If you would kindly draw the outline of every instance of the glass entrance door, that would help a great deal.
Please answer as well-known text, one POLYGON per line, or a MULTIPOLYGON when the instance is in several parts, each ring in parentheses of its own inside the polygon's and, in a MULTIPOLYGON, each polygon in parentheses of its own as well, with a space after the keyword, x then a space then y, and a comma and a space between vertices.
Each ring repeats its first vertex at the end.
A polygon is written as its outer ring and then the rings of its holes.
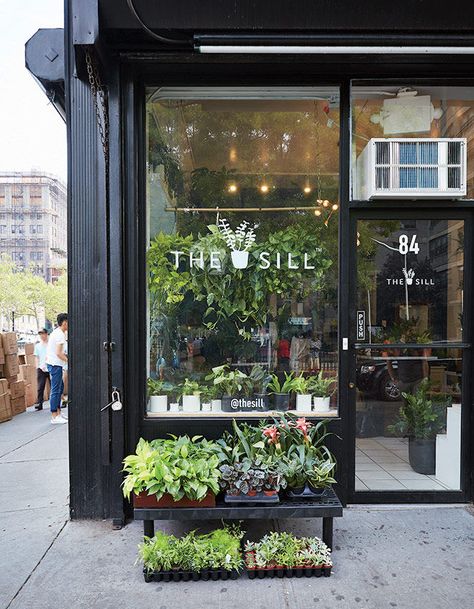
POLYGON ((466 220, 462 218, 447 219, 426 215, 421 219, 408 218, 390 219, 358 219, 357 224, 357 274, 355 324, 356 399, 355 404, 355 492, 391 491, 399 492, 429 491, 462 491, 461 462, 461 445, 463 410, 466 406, 463 380, 468 346, 465 340, 465 293, 464 289, 465 257, 464 239, 466 220))

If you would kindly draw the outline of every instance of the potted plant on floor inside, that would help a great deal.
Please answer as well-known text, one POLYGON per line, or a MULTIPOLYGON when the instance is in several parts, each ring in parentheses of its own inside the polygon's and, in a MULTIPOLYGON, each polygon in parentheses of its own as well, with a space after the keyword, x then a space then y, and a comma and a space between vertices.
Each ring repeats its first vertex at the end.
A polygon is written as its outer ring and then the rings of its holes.
POLYGON ((183 412, 200 412, 200 398, 201 388, 198 382, 190 379, 186 378, 182 386, 180 391, 182 398, 182 406, 183 412))
POLYGON ((399 420, 388 428, 389 432, 395 435, 408 437, 409 461, 410 465, 415 472, 427 475, 435 475, 436 451, 436 435, 442 432, 446 423, 446 414, 447 398, 436 399, 430 399, 428 392, 430 385, 429 380, 425 378, 414 393, 401 392, 405 402, 399 409, 399 420))
POLYGON ((330 412, 330 399, 336 389, 337 383, 337 377, 331 376, 325 378, 322 370, 316 376, 311 377, 310 389, 313 395, 313 409, 317 412, 330 412))
POLYGON ((208 441, 198 436, 191 439, 187 436, 153 440, 151 443, 140 438, 135 453, 124 458, 124 470, 127 474, 123 483, 123 493, 128 500, 133 492, 135 507, 185 507, 194 506, 213 507, 215 503, 215 496, 219 491, 219 482, 220 476, 219 465, 225 456, 217 442, 208 441))
POLYGON ((233 434, 226 433, 218 442, 226 455, 220 466, 221 477, 220 484, 222 490, 226 491, 225 502, 230 503, 275 503, 279 501, 278 493, 281 488, 286 488, 286 482, 280 470, 280 464, 270 453, 264 439, 261 428, 245 424, 238 425, 234 419, 233 424, 233 434))
POLYGON ((270 382, 268 384, 269 391, 273 394, 274 402, 274 409, 280 411, 287 411, 290 406, 290 395, 294 388, 294 373, 284 373, 285 379, 282 383, 276 374, 272 374, 270 382))

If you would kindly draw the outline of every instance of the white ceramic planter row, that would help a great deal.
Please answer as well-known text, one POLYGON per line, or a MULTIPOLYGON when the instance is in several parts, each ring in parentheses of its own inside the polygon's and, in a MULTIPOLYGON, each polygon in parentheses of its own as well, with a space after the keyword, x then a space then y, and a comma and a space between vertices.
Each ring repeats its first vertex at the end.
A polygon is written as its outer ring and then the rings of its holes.
POLYGON ((330 397, 315 397, 313 398, 311 394, 297 394, 296 399, 296 410, 302 412, 307 412, 313 410, 319 412, 330 412, 330 397))
MULTIPOLYGON (((297 394, 296 399, 296 410, 300 412, 307 412, 313 410, 319 412, 330 412, 330 397, 314 397, 310 394, 297 394)), ((191 396, 183 396, 182 407, 182 412, 217 412, 221 411, 221 400, 213 400, 209 403, 201 403, 199 396, 189 395, 191 396)), ((151 396, 149 403, 149 411, 152 413, 168 412, 168 396, 164 395, 159 396, 151 396)), ((176 403, 170 403, 170 412, 179 412, 179 405, 176 403)))
MULTIPOLYGON (((221 411, 221 400, 213 400, 207 403, 201 403, 199 396, 189 395, 191 396, 183 396, 182 403, 182 412, 198 412, 202 411, 206 412, 217 411, 221 411)), ((168 412, 168 396, 164 395, 160 396, 151 396, 149 402, 149 412, 154 413, 168 412)), ((179 404, 176 402, 170 404, 170 412, 179 412, 179 404)))

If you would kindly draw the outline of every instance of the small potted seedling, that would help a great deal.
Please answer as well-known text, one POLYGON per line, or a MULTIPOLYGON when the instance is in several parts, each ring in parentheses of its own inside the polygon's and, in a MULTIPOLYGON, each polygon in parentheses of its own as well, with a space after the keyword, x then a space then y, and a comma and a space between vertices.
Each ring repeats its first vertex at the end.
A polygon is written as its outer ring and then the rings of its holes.
POLYGON ((337 381, 337 377, 330 377, 324 378, 322 369, 316 376, 312 377, 310 384, 310 389, 314 396, 313 399, 313 409, 318 412, 329 412, 330 408, 330 399, 336 388, 337 381))
POLYGON ((273 374, 269 383, 268 388, 274 397, 274 409, 280 411, 288 411, 290 404, 290 394, 294 387, 294 377, 293 373, 285 373, 285 379, 283 383, 281 383, 277 375, 273 374))
POLYGON ((168 408, 168 396, 164 388, 164 381, 150 378, 147 381, 147 390, 149 397, 149 413, 157 413, 166 412, 168 408))
POLYGON ((253 393, 258 404, 262 410, 269 410, 269 399, 267 389, 269 383, 271 379, 271 376, 268 371, 259 365, 254 365, 250 373, 249 378, 252 384, 253 393))
POLYGON ((199 383, 190 379, 186 378, 183 385, 181 389, 182 401, 183 412, 200 412, 200 397, 201 389, 199 383))
POLYGON ((307 478, 309 487, 312 493, 316 496, 322 496, 327 488, 330 488, 336 481, 333 476, 334 471, 336 464, 332 459, 326 459, 314 464, 312 468, 307 471, 307 478))
POLYGON ((296 393, 296 410, 299 412, 310 412, 312 409, 312 398, 311 389, 312 377, 305 378, 302 373, 294 379, 293 389, 296 393))

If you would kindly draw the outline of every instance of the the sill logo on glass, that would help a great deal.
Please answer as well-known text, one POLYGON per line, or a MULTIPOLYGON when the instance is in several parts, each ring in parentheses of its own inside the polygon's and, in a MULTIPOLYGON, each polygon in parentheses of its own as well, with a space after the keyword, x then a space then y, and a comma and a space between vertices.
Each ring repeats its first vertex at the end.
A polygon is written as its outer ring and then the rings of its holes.
MULTIPOLYGON (((232 264, 235 269, 244 269, 248 267, 249 261, 249 252, 256 240, 255 230, 258 224, 251 225, 247 220, 242 221, 234 231, 225 218, 219 218, 217 225, 220 233, 230 251, 232 264)), ((258 257, 259 262, 258 268, 267 269, 274 264, 278 269, 286 267, 290 269, 300 269, 311 270, 316 268, 310 262, 308 253, 296 256, 291 253, 283 254, 276 252, 272 256, 271 252, 261 251, 258 257)), ((189 253, 189 266, 203 269, 205 265, 205 255, 203 251, 196 250, 189 253)), ((221 251, 211 251, 207 253, 209 258, 209 265, 210 269, 222 270, 221 251)), ((175 250, 170 252, 174 257, 175 268, 179 268, 181 257, 185 252, 175 250)))

